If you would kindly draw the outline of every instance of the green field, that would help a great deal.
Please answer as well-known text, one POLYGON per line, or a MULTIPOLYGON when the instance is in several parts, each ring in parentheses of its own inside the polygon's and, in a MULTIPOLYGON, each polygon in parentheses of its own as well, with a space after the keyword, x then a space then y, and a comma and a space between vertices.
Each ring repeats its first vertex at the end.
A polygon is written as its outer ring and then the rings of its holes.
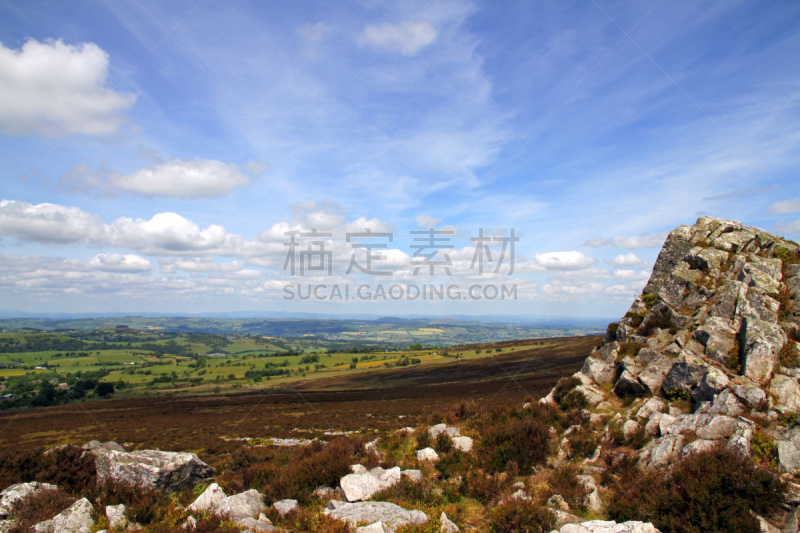
MULTIPOLYGON (((312 335, 284 338, 245 334, 190 333, 147 329, 139 330, 120 325, 114 327, 85 331, 75 330, 45 331, 26 328, 0 332, 0 380, 5 389, 3 394, 16 394, 16 399, 0 406, 4 408, 20 407, 24 398, 33 398, 49 382, 61 395, 49 400, 58 403, 83 398, 91 398, 98 382, 114 384, 111 393, 118 398, 157 394, 217 394, 243 388, 273 388, 316 379, 350 375, 378 370, 463 361, 547 345, 546 339, 532 341, 524 345, 488 348, 484 345, 440 346, 419 343, 398 348, 395 343, 365 342, 361 339, 346 344, 312 335), (76 387, 86 389, 84 394, 75 394, 76 387)), ((446 328, 423 328, 423 333, 434 336, 443 334, 446 328)), ((383 329, 378 337, 409 332, 383 329)))

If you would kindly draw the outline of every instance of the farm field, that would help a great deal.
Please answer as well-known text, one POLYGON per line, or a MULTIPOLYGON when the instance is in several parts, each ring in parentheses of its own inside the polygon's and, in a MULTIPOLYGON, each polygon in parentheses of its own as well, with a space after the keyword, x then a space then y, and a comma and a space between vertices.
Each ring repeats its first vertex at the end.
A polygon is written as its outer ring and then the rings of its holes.
POLYGON ((445 360, 398 368, 377 368, 373 371, 339 372, 316 379, 290 379, 279 387, 243 389, 226 393, 186 396, 163 396, 164 391, 151 391, 152 396, 82 402, 67 405, 0 413, 0 427, 4 427, 0 449, 70 443, 84 443, 91 439, 119 441, 136 448, 155 448, 220 453, 230 438, 332 438, 325 433, 351 432, 368 435, 420 424, 432 413, 440 412, 466 399, 485 405, 516 405, 528 398, 535 399, 547 393, 559 378, 576 372, 599 338, 595 336, 550 339, 544 346, 534 340, 482 345, 471 351, 481 350, 484 356, 466 356, 458 360, 445 360))
MULTIPOLYGON (((239 390, 268 390, 320 379, 332 384, 358 375, 358 383, 368 383, 367 374, 388 369, 464 362, 521 350, 541 349, 552 344, 551 338, 534 338, 523 342, 516 339, 492 344, 437 345, 433 343, 404 344, 357 341, 343 343, 316 335, 283 338, 248 334, 191 333, 132 328, 122 323, 114 327, 90 330, 7 329, 0 333, 0 383, 3 395, 11 394, 15 398, 0 400, 0 409, 19 408, 29 404, 26 400, 42 388, 40 383, 48 383, 61 390, 62 397, 39 402, 46 405, 84 398, 86 394, 71 394, 75 386, 92 389, 99 383, 107 383, 110 388, 103 393, 118 398, 165 395, 223 394, 239 390)), ((427 335, 439 336, 447 327, 422 328, 427 335)), ((498 325, 504 332, 508 325, 498 325)))

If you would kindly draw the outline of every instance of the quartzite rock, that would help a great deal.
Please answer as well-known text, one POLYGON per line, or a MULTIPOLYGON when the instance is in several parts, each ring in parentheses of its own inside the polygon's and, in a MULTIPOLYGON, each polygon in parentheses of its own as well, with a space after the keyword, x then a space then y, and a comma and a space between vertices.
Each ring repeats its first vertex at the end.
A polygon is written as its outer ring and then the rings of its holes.
POLYGON ((131 452, 121 452, 113 450, 93 450, 99 480, 123 481, 151 488, 173 491, 179 491, 190 488, 196 484, 209 479, 215 475, 215 470, 191 453, 167 452, 152 450, 146 450, 131 452))

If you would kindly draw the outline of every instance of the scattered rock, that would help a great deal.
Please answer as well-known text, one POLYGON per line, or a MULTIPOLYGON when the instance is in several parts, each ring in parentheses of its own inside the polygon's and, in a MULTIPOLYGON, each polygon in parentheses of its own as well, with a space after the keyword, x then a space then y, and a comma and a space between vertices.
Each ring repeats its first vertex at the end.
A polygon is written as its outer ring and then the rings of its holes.
POLYGON ((421 482, 423 478, 423 474, 421 470, 409 469, 401 471, 401 476, 407 477, 413 482, 421 482))
POLYGON ((448 518, 444 511, 440 516, 440 520, 441 524, 440 529, 440 533, 455 533, 459 531, 458 526, 448 518))
POLYGON ((227 496, 217 483, 213 483, 188 507, 189 511, 211 513, 221 516, 225 516, 235 521, 250 517, 254 517, 266 509, 261 495, 257 490, 253 489, 231 496, 227 496))
POLYGON ((429 447, 419 450, 417 450, 416 453, 417 460, 422 461, 438 461, 439 457, 435 450, 429 447))
POLYGON ((410 524, 422 524, 427 522, 428 518, 424 512, 416 510, 407 510, 397 505, 386 502, 358 502, 344 504, 335 509, 325 509, 323 513, 342 521, 347 521, 351 526, 355 526, 359 523, 372 523, 380 521, 393 528, 399 527, 410 524))
POLYGON ((447 427, 446 424, 441 423, 433 426, 428 429, 429 436, 433 439, 437 438, 440 434, 444 433, 451 437, 455 437, 460 436, 460 429, 456 427, 447 427))
POLYGON ((347 501, 352 502, 370 499, 374 494, 392 486, 400 481, 401 477, 401 472, 399 466, 386 470, 379 467, 368 471, 362 466, 358 471, 364 470, 364 473, 345 475, 340 481, 340 486, 347 501))
POLYGON ((651 523, 646 523, 635 521, 626 522, 618 524, 614 521, 608 521, 594 520, 575 524, 569 524, 562 526, 558 533, 660 533, 651 523))
POLYGON ((5 518, 8 516, 14 503, 18 500, 42 490, 57 490, 57 486, 51 484, 35 482, 30 482, 26 483, 19 483, 8 487, 0 493, 0 519, 5 518))
POLYGON ((252 533, 269 533, 277 529, 274 526, 261 520, 250 517, 246 517, 236 521, 236 524, 242 527, 252 533))
POLYGON ((108 520, 109 527, 116 530, 124 530, 129 522, 125 516, 126 507, 123 503, 118 505, 107 505, 105 508, 105 513, 108 520))
POLYGON ((457 450, 467 453, 471 452, 473 447, 473 440, 471 437, 463 436, 459 436, 452 438, 453 447, 457 450))
POLYGON ((283 516, 299 508, 297 500, 291 499, 285 499, 273 503, 273 508, 275 508, 280 515, 283 516))
POLYGON ((82 498, 67 509, 52 519, 53 529, 56 533, 90 533, 94 524, 92 517, 93 507, 87 498, 82 498))
POLYGON ((627 420, 623 425, 622 429, 626 439, 629 439, 634 436, 636 432, 640 430, 641 426, 637 422, 633 420, 627 420))
POLYGON ((199 459, 196 454, 150 450, 126 452, 108 448, 108 442, 105 447, 97 448, 91 450, 95 457, 95 461, 99 481, 122 481, 156 489, 175 491, 181 491, 213 477, 216 473, 214 469, 199 459))

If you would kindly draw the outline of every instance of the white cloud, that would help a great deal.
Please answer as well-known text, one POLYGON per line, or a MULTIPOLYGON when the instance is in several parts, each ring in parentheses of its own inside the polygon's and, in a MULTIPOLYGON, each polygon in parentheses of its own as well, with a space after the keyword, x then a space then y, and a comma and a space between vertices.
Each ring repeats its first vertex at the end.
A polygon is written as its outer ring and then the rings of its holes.
POLYGON ((228 164, 213 160, 193 159, 195 160, 177 160, 145 167, 127 175, 116 173, 110 176, 110 182, 114 187, 134 193, 150 197, 154 196, 180 198, 220 197, 228 194, 237 188, 248 184, 250 180, 240 172, 236 165, 228 164))
POLYGON ((643 263, 643 260, 633 253, 629 252, 630 253, 618 255, 609 261, 611 265, 619 267, 639 265, 643 263))
POLYGON ((223 196, 249 183, 250 179, 241 172, 237 165, 202 159, 184 160, 178 159, 166 162, 160 162, 137 170, 127 175, 103 168, 97 171, 84 164, 78 164, 60 178, 59 183, 68 190, 81 190, 99 193, 120 190, 148 197, 187 198, 211 198, 223 196))
POLYGON ((101 217, 83 211, 75 207, 67 207, 56 204, 45 203, 34 205, 19 201, 2 200, 0 204, 0 235, 12 236, 22 240, 52 244, 71 244, 103 242, 106 238, 107 229, 101 217))
POLYGON ((0 201, 0 235, 15 237, 21 240, 49 244, 85 244, 118 246, 133 249, 146 254, 184 254, 211 253, 231 255, 241 252, 245 243, 242 237, 228 233, 220 225, 211 225, 201 230, 195 223, 173 212, 159 213, 148 220, 123 217, 116 219, 110 224, 105 224, 101 217, 85 212, 78 208, 46 203, 31 205, 24 201, 0 201))
POLYGON ((109 244, 131 248, 147 254, 194 253, 213 253, 223 255, 233 255, 241 252, 244 241, 240 236, 227 233, 222 226, 212 224, 202 230, 193 222, 174 212, 158 213, 148 220, 140 219, 118 218, 109 225, 109 244))
POLYGON ((30 135, 36 133, 48 136, 58 136, 72 131, 95 136, 115 134, 126 120, 122 112, 134 105, 137 94, 117 92, 105 87, 109 65, 109 55, 94 43, 66 44, 61 40, 38 41, 31 38, 18 50, 7 48, 0 43, 0 93, 7 104, 0 103, 0 131, 8 135, 30 135))
POLYGON ((359 42, 378 48, 388 47, 389 50, 399 52, 403 55, 410 56, 414 55, 423 48, 433 43, 438 35, 438 31, 429 21, 417 21, 415 22, 405 22, 398 24, 390 24, 368 25, 364 30, 359 42))
POLYGON ((230 272, 242 270, 245 266, 241 261, 221 262, 215 262, 212 257, 205 257, 201 258, 185 259, 159 260, 159 270, 163 273, 174 273, 180 270, 194 273, 215 272, 230 272))
POLYGON ((667 233, 652 234, 645 232, 637 236, 619 236, 612 239, 593 238, 584 243, 585 246, 596 247, 602 247, 611 246, 621 248, 633 249, 640 248, 658 247, 662 246, 667 236, 667 233))
POLYGON ((539 254, 535 254, 535 261, 548 270, 576 270, 585 268, 595 263, 595 259, 587 256, 579 251, 566 251, 564 252, 552 252, 539 254))
POLYGON ((434 227, 443 220, 442 219, 433 217, 426 215, 420 215, 414 219, 417 224, 419 228, 426 229, 434 227))
POLYGON ((798 212, 800 212, 800 199, 791 199, 774 203, 767 208, 767 212, 771 214, 788 214, 798 212))
POLYGON ((800 219, 797 220, 792 222, 792 221, 781 220, 776 224, 776 228, 779 233, 787 234, 791 234, 800 233, 800 219))
POLYGON ((148 260, 136 255, 125 255, 117 253, 111 253, 105 254, 101 253, 91 259, 87 263, 87 267, 92 270, 108 272, 140 273, 152 270, 154 265, 148 260))

